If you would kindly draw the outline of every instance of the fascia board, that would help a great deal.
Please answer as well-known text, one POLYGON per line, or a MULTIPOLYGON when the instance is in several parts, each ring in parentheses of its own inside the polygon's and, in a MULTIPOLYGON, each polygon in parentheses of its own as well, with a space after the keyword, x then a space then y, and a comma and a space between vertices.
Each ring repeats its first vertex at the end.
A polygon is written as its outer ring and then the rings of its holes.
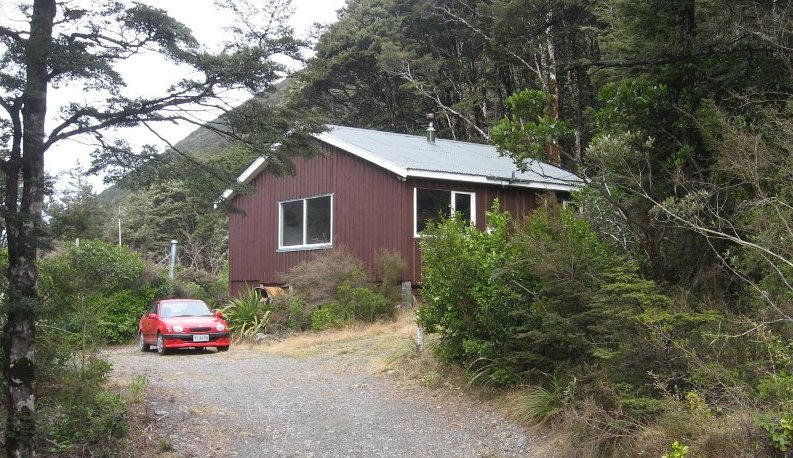
POLYGON ((402 178, 406 178, 408 170, 371 152, 346 142, 335 137, 329 132, 324 132, 317 134, 313 134, 314 138, 341 149, 362 159, 392 172, 402 178))
POLYGON ((547 190, 571 192, 581 186, 555 182, 554 183, 535 181, 512 181, 508 178, 494 178, 478 175, 457 174, 453 173, 413 170, 409 170, 407 176, 411 178, 424 178, 451 181, 505 186, 525 188, 547 190))
MULTIPOLYGON (((255 177, 263 171, 266 166, 266 158, 262 157, 258 157, 255 161, 250 164, 239 176, 237 179, 237 183, 245 185, 249 184, 255 177)), ((234 198, 237 193, 231 189, 226 189, 222 194, 220 200, 229 200, 234 198)))

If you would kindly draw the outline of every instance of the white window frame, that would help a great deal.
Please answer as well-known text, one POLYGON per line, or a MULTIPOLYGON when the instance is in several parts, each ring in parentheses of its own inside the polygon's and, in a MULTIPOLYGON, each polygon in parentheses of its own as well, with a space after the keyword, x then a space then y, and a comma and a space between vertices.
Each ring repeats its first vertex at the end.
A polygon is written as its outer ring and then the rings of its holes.
POLYGON ((333 246, 334 228, 334 195, 330 193, 298 198, 278 201, 278 251, 292 251, 311 250, 329 248, 333 246), (306 243, 308 226, 307 223, 307 205, 305 201, 323 197, 330 197, 330 242, 324 243, 306 243), (295 245, 283 246, 283 203, 302 201, 303 213, 303 244, 299 245, 295 245))
POLYGON ((472 225, 476 225, 476 193, 467 191, 457 191, 444 189, 420 187, 414 187, 413 206, 413 210, 414 222, 413 226, 414 232, 414 238, 419 238, 423 236, 422 234, 418 232, 417 195, 419 189, 423 189, 443 191, 448 191, 450 194, 450 201, 451 215, 454 215, 456 210, 456 195, 461 194, 469 195, 471 204, 470 218, 470 222, 472 225))

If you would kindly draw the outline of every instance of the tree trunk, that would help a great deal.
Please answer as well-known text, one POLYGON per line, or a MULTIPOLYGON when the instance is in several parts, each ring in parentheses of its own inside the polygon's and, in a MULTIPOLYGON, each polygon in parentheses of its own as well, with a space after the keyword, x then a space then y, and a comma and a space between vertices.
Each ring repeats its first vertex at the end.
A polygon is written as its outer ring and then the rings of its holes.
MULTIPOLYGON (((547 20, 549 25, 546 31, 546 41, 545 45, 546 61, 547 83, 549 98, 549 117, 558 123, 559 117, 559 92, 557 78, 555 51, 553 40, 552 13, 549 9, 547 20)), ((548 144, 547 159, 550 164, 559 166, 561 163, 561 154, 559 140, 555 135, 548 139, 548 144)))
POLYGON ((30 36, 26 46, 26 84, 24 92, 22 118, 22 152, 12 159, 7 173, 8 209, 7 219, 9 268, 8 314, 4 330, 5 374, 7 385, 8 415, 6 429, 6 454, 11 457, 27 457, 33 455, 35 398, 34 391, 35 367, 35 324, 39 308, 36 284, 37 275, 36 262, 38 239, 42 223, 44 180, 44 125, 47 109, 48 63, 52 49, 52 31, 56 8, 56 0, 35 0, 32 9, 30 36), (21 196, 18 177, 20 172, 22 177, 21 196))

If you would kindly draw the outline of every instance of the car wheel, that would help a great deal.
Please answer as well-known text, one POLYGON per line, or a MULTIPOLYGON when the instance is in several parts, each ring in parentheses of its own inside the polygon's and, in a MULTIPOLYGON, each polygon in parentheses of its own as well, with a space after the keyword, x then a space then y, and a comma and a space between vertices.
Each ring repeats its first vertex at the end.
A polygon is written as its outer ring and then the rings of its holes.
POLYGON ((157 337, 157 350, 160 355, 164 355, 168 353, 168 351, 165 346, 164 343, 164 339, 162 334, 158 332, 157 337))
POLYGON ((224 352, 229 350, 229 346, 221 346, 217 347, 218 352, 224 352))
POLYGON ((142 332, 139 332, 139 347, 140 351, 144 352, 148 352, 150 349, 150 345, 146 343, 145 342, 144 337, 142 332))

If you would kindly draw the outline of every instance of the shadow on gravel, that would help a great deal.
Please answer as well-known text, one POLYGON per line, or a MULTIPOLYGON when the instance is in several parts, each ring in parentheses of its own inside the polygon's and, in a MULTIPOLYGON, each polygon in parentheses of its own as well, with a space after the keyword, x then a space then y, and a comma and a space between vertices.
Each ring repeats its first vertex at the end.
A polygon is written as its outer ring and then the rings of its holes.
POLYGON ((222 353, 217 350, 213 348, 209 349, 204 349, 200 348, 196 349, 190 348, 182 348, 180 349, 173 349, 169 350, 165 355, 160 355, 155 352, 151 352, 151 357, 169 357, 191 355, 202 355, 222 353))

